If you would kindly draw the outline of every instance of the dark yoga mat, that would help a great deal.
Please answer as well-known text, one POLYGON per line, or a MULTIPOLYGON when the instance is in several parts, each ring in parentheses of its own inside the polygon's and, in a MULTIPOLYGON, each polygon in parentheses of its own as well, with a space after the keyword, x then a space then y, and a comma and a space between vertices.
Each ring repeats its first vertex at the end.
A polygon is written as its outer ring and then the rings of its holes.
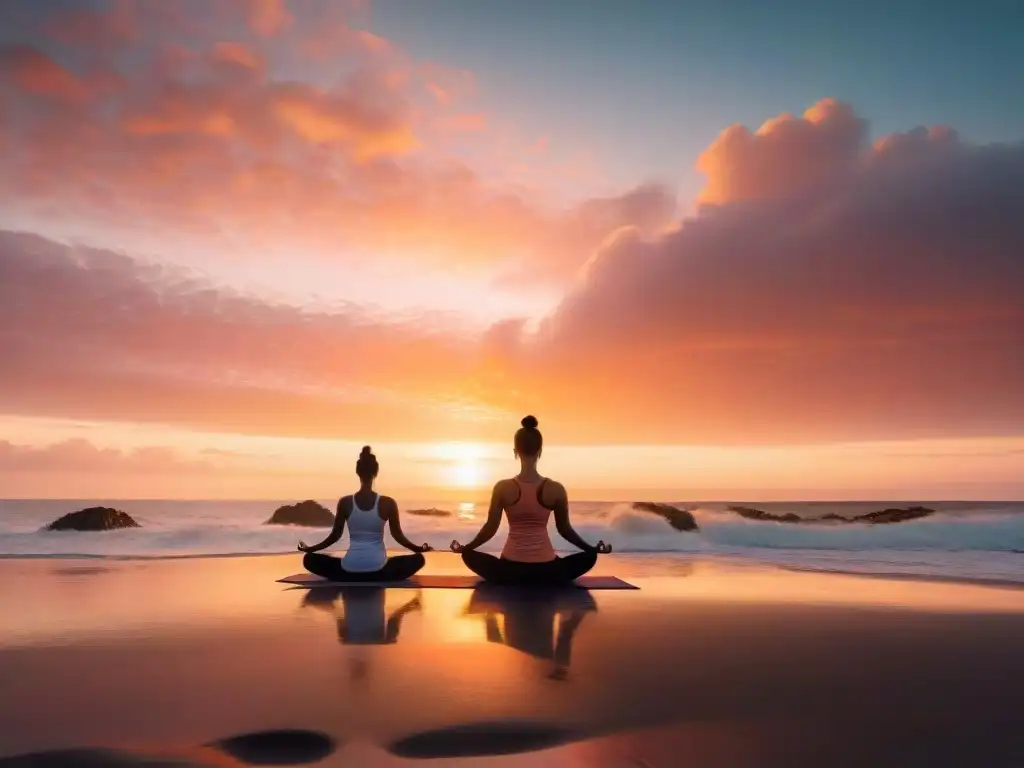
MULTIPOLYGON (((328 586, 339 587, 431 588, 438 589, 474 589, 484 583, 478 576, 470 574, 438 575, 418 574, 405 581, 377 582, 336 582, 308 573, 299 573, 279 579, 277 582, 305 588, 324 587, 328 586)), ((604 576, 586 575, 575 580, 572 584, 579 588, 594 590, 627 590, 640 588, 613 576, 604 576)))

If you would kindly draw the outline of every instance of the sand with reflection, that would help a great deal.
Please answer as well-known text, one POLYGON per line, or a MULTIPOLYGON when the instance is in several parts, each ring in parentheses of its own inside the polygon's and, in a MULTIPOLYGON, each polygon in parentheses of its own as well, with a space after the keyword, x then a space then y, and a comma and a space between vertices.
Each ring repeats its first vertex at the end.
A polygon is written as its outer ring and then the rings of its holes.
MULTIPOLYGON (((1024 591, 977 586, 878 580, 693 563, 673 577, 653 576, 653 564, 606 557, 600 566, 641 585, 640 592, 598 592, 525 599, 483 590, 318 590, 319 594, 274 583, 274 579, 295 570, 294 558, 263 557, 160 561, 105 561, 100 571, 91 563, 20 560, 0 561, 0 680, 0 756, 70 747, 177 748, 218 743, 233 735, 291 729, 324 734, 341 746, 321 762, 342 765, 356 755, 386 766, 431 757, 479 759, 515 746, 547 749, 532 756, 586 754, 585 766, 625 748, 625 735, 646 729, 648 746, 684 731, 714 747, 714 725, 770 735, 791 728, 826 730, 846 723, 853 739, 856 723, 905 722, 939 729, 935 738, 968 740, 986 730, 989 750, 999 745, 999 724, 1023 706, 1024 591)), ((427 565, 434 572, 455 571, 455 558, 439 553, 427 565)))

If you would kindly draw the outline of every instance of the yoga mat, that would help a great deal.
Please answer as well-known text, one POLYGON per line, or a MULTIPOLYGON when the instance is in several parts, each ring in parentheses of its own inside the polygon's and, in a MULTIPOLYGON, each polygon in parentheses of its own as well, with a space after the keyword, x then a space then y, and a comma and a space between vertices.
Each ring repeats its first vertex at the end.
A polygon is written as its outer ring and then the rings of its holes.
MULTIPOLYGON (((473 589, 483 584, 483 580, 474 575, 440 575, 418 574, 405 581, 377 582, 341 582, 331 581, 309 573, 298 573, 277 580, 278 582, 304 588, 327 587, 374 587, 407 588, 462 589, 473 589)), ((628 590, 640 588, 613 576, 604 576, 586 575, 575 580, 572 584, 579 588, 593 590, 628 590)), ((568 585, 558 587, 563 590, 568 585)))

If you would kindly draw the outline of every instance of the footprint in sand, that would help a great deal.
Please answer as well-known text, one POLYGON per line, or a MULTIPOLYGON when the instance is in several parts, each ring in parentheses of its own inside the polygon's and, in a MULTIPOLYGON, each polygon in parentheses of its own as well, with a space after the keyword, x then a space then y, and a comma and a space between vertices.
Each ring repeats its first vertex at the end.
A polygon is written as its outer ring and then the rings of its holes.
POLYGON ((457 725, 409 735, 388 745, 387 750, 396 756, 421 759, 482 757, 505 755, 543 750, 578 740, 581 736, 568 729, 544 723, 496 721, 457 725))
POLYGON ((0 768, 205 768, 239 765, 301 765, 320 761, 338 749, 332 738, 320 732, 301 730, 269 730, 237 735, 200 747, 143 751, 102 748, 80 748, 34 752, 0 759, 0 768))

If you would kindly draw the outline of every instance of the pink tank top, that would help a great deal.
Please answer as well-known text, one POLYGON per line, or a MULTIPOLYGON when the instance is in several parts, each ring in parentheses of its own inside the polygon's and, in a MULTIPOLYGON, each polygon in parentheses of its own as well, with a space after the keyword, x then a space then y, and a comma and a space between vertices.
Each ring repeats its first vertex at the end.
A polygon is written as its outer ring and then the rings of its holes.
POLYGON ((505 510, 509 525, 509 533, 501 555, 503 559, 521 562, 549 562, 557 557, 546 528, 552 511, 543 507, 538 498, 538 490, 543 479, 530 483, 514 479, 520 491, 519 499, 505 510))

